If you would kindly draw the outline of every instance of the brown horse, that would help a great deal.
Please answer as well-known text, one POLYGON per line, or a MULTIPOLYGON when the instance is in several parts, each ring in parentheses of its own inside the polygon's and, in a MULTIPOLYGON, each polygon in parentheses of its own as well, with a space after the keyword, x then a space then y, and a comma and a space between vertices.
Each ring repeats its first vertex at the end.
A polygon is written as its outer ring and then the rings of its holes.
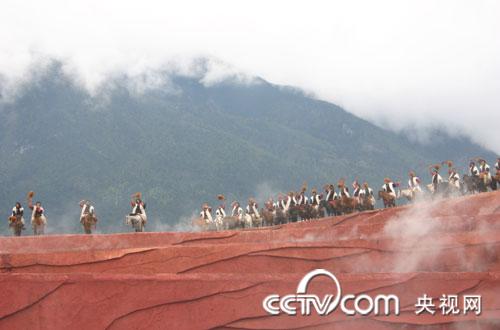
POLYGON ((263 220, 263 225, 266 226, 272 226, 274 223, 274 211, 272 207, 266 206, 266 207, 261 209, 261 216, 263 220))
POLYGON ((378 198, 383 200, 384 206, 384 208, 395 207, 396 205, 395 201, 396 199, 394 196, 382 190, 378 192, 378 198))
POLYGON ((22 221, 22 217, 20 216, 10 216, 9 219, 9 227, 11 227, 13 231, 15 236, 21 236, 21 233, 24 228, 24 225, 22 221))
POLYGON ((364 210, 374 210, 375 204, 375 199, 372 195, 364 194, 366 195, 362 195, 361 202, 361 209, 364 210))
POLYGON ((345 214, 353 213, 357 208, 358 204, 358 202, 356 198, 351 197, 343 196, 341 200, 341 204, 342 212, 345 214))
POLYGON ((97 221, 97 219, 94 214, 87 213, 82 219, 81 221, 85 234, 91 234, 92 232, 92 228, 94 228, 95 229, 97 221))
POLYGON ((329 202, 330 205, 333 211, 334 215, 341 215, 342 213, 342 200, 340 199, 334 199, 334 200, 329 202))

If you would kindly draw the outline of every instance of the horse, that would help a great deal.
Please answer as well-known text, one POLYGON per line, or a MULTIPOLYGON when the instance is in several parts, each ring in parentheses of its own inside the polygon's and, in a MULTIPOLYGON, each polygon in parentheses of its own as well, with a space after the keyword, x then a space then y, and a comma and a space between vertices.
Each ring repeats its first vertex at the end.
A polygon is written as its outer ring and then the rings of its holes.
POLYGON ((274 225, 284 224, 287 223, 288 216, 286 211, 280 208, 276 208, 274 218, 274 225))
POLYGON ((329 202, 329 204, 334 215, 341 215, 343 210, 342 209, 342 200, 338 198, 337 198, 332 201, 329 202))
POLYGON ((81 221, 84 231, 85 234, 91 234, 92 232, 92 228, 94 228, 95 229, 97 221, 97 218, 92 214, 88 213, 84 215, 81 221))
POLYGON ((361 209, 364 210, 374 210, 375 206, 375 198, 372 196, 374 195, 364 194, 361 198, 361 209))
POLYGON ((32 220, 32 226, 35 237, 37 235, 43 235, 46 221, 43 215, 39 216, 34 216, 32 220))
POLYGON ((493 181, 491 175, 488 173, 480 173, 480 191, 482 192, 486 192, 488 191, 488 187, 491 187, 492 181, 493 181))
POLYGON ((378 193, 378 198, 379 200, 382 199, 384 204, 384 208, 396 207, 396 198, 395 196, 391 194, 386 192, 387 191, 380 190, 378 193))
POLYGON ((239 218, 235 216, 227 216, 222 219, 222 224, 223 229, 227 230, 232 229, 237 229, 242 227, 242 224, 239 218))
POLYGON ((9 227, 11 227, 13 231, 15 236, 21 236, 22 231, 24 228, 24 224, 21 216, 10 216, 9 219, 9 227))
POLYGON ((126 224, 131 225, 135 230, 135 232, 143 232, 144 230, 145 224, 147 220, 145 214, 138 214, 136 215, 130 215, 126 216, 125 221, 126 224))
POLYGON ((287 212, 288 214, 288 222, 297 222, 298 220, 299 212, 299 208, 296 206, 290 206, 287 212))
POLYGON ((352 213, 356 210, 358 206, 358 202, 356 198, 344 196, 342 196, 342 197, 340 200, 340 206, 343 214, 347 214, 352 213))
POLYGON ((324 206, 320 203, 319 205, 311 205, 311 217, 312 219, 316 219, 321 218, 325 216, 325 210, 324 206))
POLYGON ((491 188, 494 191, 498 189, 498 186, 500 186, 500 171, 497 171, 495 176, 492 177, 491 188))
POLYGON ((266 206, 266 207, 261 209, 261 212, 263 225, 268 226, 272 226, 274 223, 274 213, 275 213, 272 207, 266 206))
POLYGON ((463 183, 465 183, 461 186, 465 189, 462 193, 466 194, 464 193, 472 194, 480 191, 480 178, 477 176, 471 176, 467 174, 463 175, 463 183))

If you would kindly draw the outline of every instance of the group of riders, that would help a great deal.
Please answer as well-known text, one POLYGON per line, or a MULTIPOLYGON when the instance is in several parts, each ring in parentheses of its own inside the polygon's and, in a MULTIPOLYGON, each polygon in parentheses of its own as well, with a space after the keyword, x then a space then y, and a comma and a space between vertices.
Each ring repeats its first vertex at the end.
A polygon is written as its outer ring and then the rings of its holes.
MULTIPOLYGON (((300 192, 291 192, 278 195, 276 201, 271 198, 264 203, 264 207, 259 209, 256 199, 250 198, 246 207, 242 207, 238 201, 232 201, 230 213, 227 215, 224 195, 217 195, 220 204, 215 211, 215 216, 212 215, 212 209, 208 203, 203 203, 199 218, 194 220, 194 224, 205 230, 216 230, 277 225, 292 222, 350 213, 355 211, 374 210, 377 198, 382 200, 385 207, 394 207, 398 198, 404 197, 410 201, 414 201, 427 195, 444 197, 496 190, 500 182, 500 156, 495 163, 496 172, 493 176, 491 169, 484 159, 478 159, 478 166, 474 161, 470 162, 467 174, 460 176, 450 160, 430 166, 431 183, 422 188, 422 181, 413 170, 408 173, 408 187, 401 190, 401 183, 385 178, 384 183, 376 196, 366 181, 361 184, 356 180, 352 185, 353 189, 352 196, 343 178, 338 182, 336 191, 333 184, 324 185, 324 193, 319 193, 314 187, 311 191, 311 196, 306 196, 307 186, 304 184, 300 192), (447 181, 443 179, 439 172, 443 165, 448 165, 448 174, 447 181)), ((147 222, 146 207, 140 192, 131 195, 131 212, 125 216, 125 224, 129 225, 137 232, 142 232, 147 222)), ((34 192, 29 192, 27 198, 28 206, 31 211, 31 224, 34 235, 44 235, 47 220, 43 206, 39 201, 33 203, 34 192)), ((80 222, 85 233, 90 235, 98 222, 94 207, 90 201, 82 200, 78 203, 81 209, 80 222)), ((25 227, 24 209, 18 201, 13 208, 9 221, 9 225, 15 236, 20 236, 25 227)))
POLYGON ((276 199, 270 198, 264 203, 264 207, 259 208, 255 198, 250 198, 246 207, 242 207, 238 201, 232 201, 230 211, 226 212, 225 195, 216 196, 220 203, 212 216, 212 209, 208 203, 203 203, 200 215, 192 222, 203 230, 218 230, 277 225, 292 222, 305 221, 326 216, 333 216, 374 209, 377 198, 382 200, 385 208, 396 206, 397 198, 404 198, 411 202, 428 196, 433 197, 448 197, 496 190, 500 182, 500 156, 495 163, 496 172, 493 176, 490 167, 484 159, 478 159, 470 162, 467 173, 460 177, 451 160, 429 166, 431 183, 423 187, 421 180, 413 170, 408 173, 408 183, 407 188, 401 189, 401 182, 395 182, 389 178, 384 178, 384 183, 376 196, 367 182, 360 183, 356 179, 352 185, 352 196, 343 178, 337 183, 337 191, 332 183, 324 186, 324 193, 318 193, 317 188, 312 188, 310 197, 306 195, 308 185, 304 184, 299 192, 290 192, 286 194, 279 194, 276 199), (447 165, 447 181, 440 174, 440 170, 447 165))
MULTIPOLYGON (((146 210, 146 205, 143 201, 139 192, 132 195, 131 202, 131 212, 125 216, 125 224, 130 225, 137 232, 143 232, 147 219, 146 210)), ((31 211, 31 224, 34 235, 44 235, 47 223, 47 219, 45 215, 45 211, 40 201, 33 203, 34 192, 30 191, 27 197, 28 206, 31 211)), ((98 220, 94 207, 89 200, 82 200, 78 203, 81 209, 80 216, 80 220, 84 233, 91 234, 96 227, 98 220)), ((9 226, 12 230, 15 236, 21 236, 22 230, 25 230, 24 209, 19 201, 16 203, 9 218, 9 226)))

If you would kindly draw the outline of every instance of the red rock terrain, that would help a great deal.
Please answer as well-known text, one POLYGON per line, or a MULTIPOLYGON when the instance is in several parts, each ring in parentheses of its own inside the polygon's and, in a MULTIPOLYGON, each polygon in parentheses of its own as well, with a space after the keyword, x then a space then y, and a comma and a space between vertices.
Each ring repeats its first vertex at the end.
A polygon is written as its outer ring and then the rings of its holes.
MULTIPOLYGON (((401 329, 423 328, 428 329, 500 329, 500 192, 496 192, 414 205, 273 227, 240 231, 114 234, 110 235, 58 235, 38 237, 0 237, 0 329, 194 329, 217 328, 242 329, 401 329), (338 309, 326 316, 319 316, 314 312, 309 316, 269 316, 262 307, 263 298, 271 294, 295 294, 300 278, 315 268, 323 268, 335 274, 341 283, 343 294, 395 294, 400 298, 401 315, 347 316, 338 309), (441 314, 438 307, 441 294, 482 295, 482 313, 478 316, 473 313, 450 316, 441 314), (436 314, 415 315, 415 305, 424 293, 434 298, 436 314)), ((310 284, 308 292, 319 294, 335 293, 333 283, 324 277, 319 277, 310 284)))

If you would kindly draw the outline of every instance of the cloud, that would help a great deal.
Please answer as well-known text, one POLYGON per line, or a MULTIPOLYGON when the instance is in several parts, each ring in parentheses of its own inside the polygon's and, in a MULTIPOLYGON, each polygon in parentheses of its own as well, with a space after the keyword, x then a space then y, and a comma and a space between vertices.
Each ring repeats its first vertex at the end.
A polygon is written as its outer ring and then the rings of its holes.
POLYGON ((406 1, 388 0, 376 1, 296 1, 278 2, 258 1, 236 2, 227 0, 170 2, 158 1, 87 1, 83 2, 51 1, 6 1, 0 5, 0 83, 4 89, 15 90, 19 83, 30 79, 29 70, 50 58, 64 62, 64 70, 92 92, 110 76, 122 74, 139 79, 138 89, 161 83, 154 75, 155 69, 168 67, 177 72, 196 73, 196 58, 210 58, 209 71, 202 81, 209 86, 229 76, 244 81, 249 77, 258 76, 277 84, 294 85, 314 94, 319 98, 339 104, 354 113, 389 128, 421 132, 423 128, 443 125, 452 133, 464 132, 477 141, 499 152, 500 132, 494 123, 500 122, 500 22, 497 14, 500 10, 499 1, 406 1))

